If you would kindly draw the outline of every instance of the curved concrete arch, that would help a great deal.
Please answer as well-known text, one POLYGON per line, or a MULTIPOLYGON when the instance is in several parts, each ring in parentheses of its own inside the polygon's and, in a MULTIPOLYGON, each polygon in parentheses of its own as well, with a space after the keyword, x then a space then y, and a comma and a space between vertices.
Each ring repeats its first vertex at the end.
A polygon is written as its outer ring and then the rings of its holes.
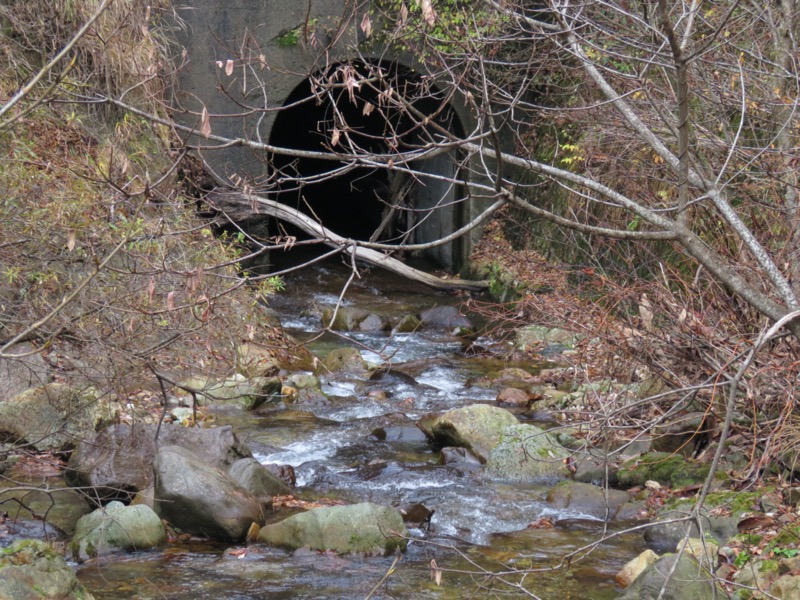
MULTIPOLYGON (((339 87, 323 97, 313 94, 312 83, 344 66, 364 71, 378 68, 424 114, 438 114, 434 122, 460 137, 469 126, 469 115, 462 102, 441 106, 444 88, 439 88, 399 54, 373 40, 362 40, 358 16, 349 12, 352 3, 341 0, 317 0, 306 4, 272 0, 257 3, 246 0, 185 0, 174 4, 182 23, 177 40, 185 49, 186 66, 180 73, 176 104, 186 109, 182 118, 187 125, 198 126, 198 115, 205 109, 212 132, 230 138, 246 137, 276 146, 304 150, 323 150, 331 145, 334 125, 345 117, 348 140, 368 151, 388 153, 396 146, 407 150, 428 142, 434 134, 398 111, 379 105, 378 93, 367 85, 355 90, 339 87), (366 114, 367 103, 376 110, 366 114)), ((203 157, 221 180, 245 181, 254 189, 319 218, 323 224, 344 237, 427 243, 448 235, 464 224, 474 209, 466 198, 466 187, 458 183, 463 177, 459 157, 455 151, 409 165, 418 174, 411 179, 399 170, 359 167, 337 177, 329 177, 342 163, 264 155, 239 146, 220 151, 203 151, 203 157)), ((468 240, 459 240, 425 251, 425 255, 449 270, 459 269, 468 249, 468 240)), ((200 136, 194 137, 199 146, 208 146, 200 136)))

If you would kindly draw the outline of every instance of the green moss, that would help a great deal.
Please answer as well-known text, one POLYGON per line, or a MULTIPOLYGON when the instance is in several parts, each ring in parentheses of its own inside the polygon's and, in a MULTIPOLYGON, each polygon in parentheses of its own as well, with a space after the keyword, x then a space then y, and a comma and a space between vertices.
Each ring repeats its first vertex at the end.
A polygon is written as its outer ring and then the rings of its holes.
POLYGON ((703 482, 708 475, 710 469, 709 465, 686 459, 682 456, 661 452, 652 452, 627 462, 622 467, 619 472, 619 481, 622 486, 630 487, 644 484, 647 480, 652 480, 674 487, 682 487, 703 482))
POLYGON ((761 561, 758 567, 758 571, 762 573, 778 573, 779 569, 779 564, 777 560, 767 560, 761 561))

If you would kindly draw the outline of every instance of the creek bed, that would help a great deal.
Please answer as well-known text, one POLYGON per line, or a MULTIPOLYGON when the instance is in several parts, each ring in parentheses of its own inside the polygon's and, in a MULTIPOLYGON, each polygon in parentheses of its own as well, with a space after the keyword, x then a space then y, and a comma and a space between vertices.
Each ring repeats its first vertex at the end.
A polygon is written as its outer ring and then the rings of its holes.
MULTIPOLYGON (((390 505, 421 503, 435 511, 430 530, 414 529, 408 550, 378 590, 372 590, 393 565, 394 557, 379 558, 343 557, 314 552, 288 552, 255 544, 242 553, 218 544, 175 544, 162 551, 118 556, 78 567, 79 578, 98 599, 366 598, 403 598, 526 597, 605 600, 620 594, 613 578, 622 565, 643 549, 640 535, 625 532, 593 547, 589 546, 615 530, 583 514, 553 509, 545 500, 549 481, 537 485, 501 482, 439 464, 439 455, 413 423, 423 414, 494 400, 497 390, 470 385, 478 377, 508 364, 464 355, 462 341, 445 331, 423 331, 392 336, 384 332, 319 336, 321 307, 335 303, 349 274, 343 266, 330 263, 286 277, 287 289, 270 302, 290 334, 309 341, 309 347, 320 357, 343 344, 357 346, 366 360, 401 371, 373 381, 353 376, 339 376, 323 381, 324 400, 266 407, 254 413, 216 413, 216 423, 233 425, 261 462, 293 465, 298 480, 295 494, 307 500, 325 496, 351 502, 369 501, 390 505), (580 559, 555 570, 564 556, 582 548, 580 559), (432 578, 431 561, 444 570, 440 586, 432 578), (527 527, 547 517, 556 526, 540 529, 527 527)), ((373 269, 352 282, 344 302, 391 318, 439 305, 453 304, 459 300, 373 269)), ((533 372, 542 365, 521 365, 533 372)))

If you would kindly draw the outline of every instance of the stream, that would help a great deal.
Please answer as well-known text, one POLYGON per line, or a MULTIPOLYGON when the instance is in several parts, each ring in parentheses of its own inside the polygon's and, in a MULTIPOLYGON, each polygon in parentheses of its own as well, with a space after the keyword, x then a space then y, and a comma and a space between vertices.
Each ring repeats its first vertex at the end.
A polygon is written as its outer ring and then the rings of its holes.
MULTIPOLYGON (((626 533, 598 545, 568 567, 554 569, 563 556, 612 532, 611 526, 581 514, 553 509, 544 499, 549 485, 507 483, 439 464, 440 456, 414 423, 423 414, 495 400, 497 389, 471 385, 479 377, 513 365, 535 373, 542 365, 505 363, 463 354, 463 342, 446 331, 425 331, 392 335, 387 332, 319 336, 321 307, 335 304, 350 272, 336 261, 286 276, 286 290, 271 299, 270 306, 277 311, 287 332, 309 343, 309 347, 319 358, 340 345, 358 346, 367 361, 389 367, 370 379, 339 375, 321 380, 324 395, 292 403, 274 403, 250 413, 214 413, 215 423, 232 425, 261 462, 293 465, 297 480, 295 495, 304 499, 331 498, 352 503, 367 501, 388 505, 420 503, 435 511, 430 529, 412 528, 408 551, 393 565, 395 557, 368 558, 276 549, 253 544, 244 555, 225 545, 193 542, 175 543, 160 551, 136 553, 78 565, 78 577, 97 599, 368 598, 475 598, 610 599, 619 595, 613 575, 643 549, 641 535, 626 533), (527 527, 547 516, 556 526, 541 528, 527 527), (443 570, 439 584, 432 577, 432 562, 443 570), (527 576, 515 571, 529 569, 527 576)), ((458 298, 435 292, 379 270, 364 271, 349 286, 343 302, 388 317, 397 317, 438 305, 458 303, 458 298)))

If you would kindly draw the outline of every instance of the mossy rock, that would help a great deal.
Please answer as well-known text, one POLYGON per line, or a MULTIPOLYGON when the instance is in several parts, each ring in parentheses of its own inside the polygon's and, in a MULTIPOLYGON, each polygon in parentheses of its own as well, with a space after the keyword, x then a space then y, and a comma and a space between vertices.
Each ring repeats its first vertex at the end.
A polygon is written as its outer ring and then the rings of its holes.
POLYGON ((392 507, 368 503, 354 505, 317 508, 290 517, 280 522, 263 527, 258 534, 259 541, 273 545, 294 549, 306 547, 316 550, 331 551, 344 554, 386 555, 406 548, 408 531, 399 511, 392 507))
POLYGON ((618 486, 625 488, 643 485, 650 480, 675 488, 683 487, 704 482, 710 470, 710 466, 684 457, 663 452, 650 452, 639 457, 628 461, 622 465, 618 473, 618 486))
POLYGON ((52 383, 47 385, 27 390, 5 401, 0 403, 0 434, 17 444, 30 444, 36 451, 64 451, 72 449, 83 439, 115 422, 119 413, 118 405, 107 398, 100 396, 94 388, 78 389, 66 384, 52 383))
POLYGON ((70 600, 93 600, 93 596, 79 583, 74 573, 61 555, 54 551, 52 547, 44 542, 33 540, 21 540, 0 551, 0 598, 9 599, 43 600, 47 599, 70 600))
POLYGON ((534 481, 568 476, 568 471, 564 461, 571 454, 549 434, 534 425, 516 423, 503 428, 498 444, 490 452, 486 461, 486 469, 488 473, 500 478, 518 481, 534 481))

